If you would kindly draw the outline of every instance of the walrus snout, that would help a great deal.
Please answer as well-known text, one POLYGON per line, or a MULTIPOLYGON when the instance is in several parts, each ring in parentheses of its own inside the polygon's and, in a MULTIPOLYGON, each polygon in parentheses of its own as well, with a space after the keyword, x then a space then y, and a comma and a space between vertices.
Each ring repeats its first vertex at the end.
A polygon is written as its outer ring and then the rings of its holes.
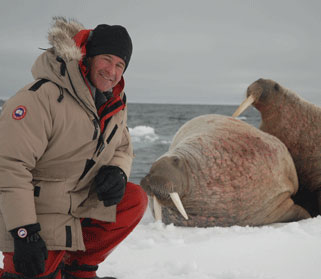
POLYGON ((146 176, 145 177, 141 179, 140 184, 143 189, 148 195, 152 195, 152 189, 151 191, 149 177, 148 175, 146 176))
POLYGON ((248 86, 246 94, 247 97, 241 104, 233 114, 232 117, 237 117, 243 112, 251 105, 254 104, 252 105, 258 106, 259 101, 260 102, 264 103, 267 99, 271 97, 273 98, 272 93, 277 92, 278 92, 280 88, 279 84, 273 81, 266 79, 260 78, 249 86, 248 86))
POLYGON ((244 100, 233 114, 232 117, 237 117, 243 112, 251 105, 258 101, 263 91, 263 87, 260 84, 262 83, 263 79, 260 79, 250 85, 247 89, 247 93, 246 94, 247 98, 244 100))
POLYGON ((174 205, 184 218, 188 219, 187 215, 181 200, 185 193, 187 186, 185 175, 185 166, 184 161, 175 155, 167 155, 162 156, 156 160, 153 164, 148 174, 141 180, 141 184, 143 188, 149 196, 153 198, 154 209, 155 215, 161 216, 161 213, 157 214, 156 211, 161 211, 161 206, 170 207, 174 205))
POLYGON ((179 194, 174 190, 175 186, 173 182, 162 176, 147 174, 141 181, 141 185, 148 195, 153 198, 153 202, 154 212, 156 220, 161 220, 161 206, 169 206, 173 203, 177 209, 182 215, 186 220, 188 217, 185 210, 181 200, 179 194))
POLYGON ((159 176, 153 176, 149 174, 144 177, 141 181, 141 185, 148 195, 152 196, 156 196, 160 201, 165 201, 170 199, 170 192, 174 192, 174 188, 173 183, 163 177, 159 176))
POLYGON ((141 180, 141 184, 144 190, 151 196, 155 195, 158 199, 166 201, 170 199, 170 193, 177 192, 181 197, 185 196, 185 193, 187 189, 187 182, 185 176, 185 168, 184 161, 179 159, 178 156, 163 156, 158 159, 153 164, 148 174, 141 180))
POLYGON ((260 98, 264 90, 264 80, 262 79, 260 79, 256 81, 249 86, 248 86, 246 95, 247 97, 247 98, 251 96, 254 98, 254 102, 258 101, 260 98))
POLYGON ((272 80, 268 79, 262 79, 262 78, 252 83, 248 88, 247 92, 247 96, 248 98, 251 94, 255 99, 255 100, 254 104, 259 102, 261 103, 265 103, 273 100, 280 95, 279 92, 281 90, 281 86, 276 82, 272 80))
POLYGON ((149 196, 154 196, 158 199, 161 204, 167 206, 171 205, 171 198, 170 194, 178 191, 175 188, 175 184, 171 181, 162 176, 152 175, 148 174, 141 180, 141 184, 143 188, 149 196))

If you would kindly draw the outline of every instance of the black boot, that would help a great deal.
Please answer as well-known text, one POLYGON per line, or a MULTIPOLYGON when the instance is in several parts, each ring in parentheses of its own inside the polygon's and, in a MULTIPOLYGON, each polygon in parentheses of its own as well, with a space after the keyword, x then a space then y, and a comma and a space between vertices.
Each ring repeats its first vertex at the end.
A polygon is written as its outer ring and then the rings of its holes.
POLYGON ((108 277, 110 276, 102 277, 98 277, 98 276, 90 278, 82 278, 76 277, 68 273, 64 272, 63 271, 62 278, 63 279, 118 279, 115 277, 108 277))
POLYGON ((98 265, 95 265, 95 266, 83 264, 84 265, 79 265, 77 261, 73 261, 71 265, 65 265, 62 271, 62 279, 116 279, 118 278, 108 276, 104 277, 100 277, 96 276, 96 277, 87 278, 77 277, 71 274, 71 273, 79 271, 90 271, 92 272, 97 270, 98 269, 98 265))

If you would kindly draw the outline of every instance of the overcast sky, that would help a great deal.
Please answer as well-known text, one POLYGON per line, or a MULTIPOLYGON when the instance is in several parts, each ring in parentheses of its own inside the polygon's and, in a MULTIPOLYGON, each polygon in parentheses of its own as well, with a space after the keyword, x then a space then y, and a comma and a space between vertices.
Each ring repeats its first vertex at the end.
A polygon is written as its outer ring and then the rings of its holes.
POLYGON ((56 0, 52 1, 38 0, 2 0, 0 14, 0 65, 1 87, 0 98, 6 98, 14 95, 17 90, 33 79, 30 70, 35 58, 43 52, 37 48, 48 48, 47 33, 51 25, 53 16, 64 16, 68 18, 75 18, 88 28, 92 28, 101 23, 125 25, 132 37, 134 48, 132 59, 125 75, 127 96, 130 102, 169 103, 238 104, 243 100, 247 86, 259 78, 268 78, 277 81, 284 86, 297 92, 300 96, 317 105, 321 105, 321 1, 269 0, 265 1, 255 0, 192 0, 144 0, 140 1, 130 0, 125 1, 121 0, 112 1, 106 0, 56 0))

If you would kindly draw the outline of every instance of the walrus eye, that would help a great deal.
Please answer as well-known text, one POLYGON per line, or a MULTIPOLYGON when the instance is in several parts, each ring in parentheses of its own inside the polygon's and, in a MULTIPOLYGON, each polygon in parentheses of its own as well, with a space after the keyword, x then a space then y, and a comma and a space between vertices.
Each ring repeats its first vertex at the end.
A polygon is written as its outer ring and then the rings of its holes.
POLYGON ((173 159, 173 163, 175 166, 179 166, 180 161, 178 157, 174 157, 173 159))
POLYGON ((279 91, 280 87, 278 83, 277 82, 274 86, 274 90, 277 91, 279 91))

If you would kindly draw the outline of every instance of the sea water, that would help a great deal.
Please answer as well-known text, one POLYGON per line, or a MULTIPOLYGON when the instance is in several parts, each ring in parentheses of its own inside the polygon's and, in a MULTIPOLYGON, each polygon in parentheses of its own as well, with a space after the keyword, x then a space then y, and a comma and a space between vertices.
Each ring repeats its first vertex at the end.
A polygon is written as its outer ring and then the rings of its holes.
MULTIPOLYGON (((154 161, 167 151, 174 136, 177 131, 184 123, 193 118, 201 115, 210 114, 218 114, 231 116, 238 106, 230 105, 188 105, 166 104, 150 104, 128 103, 128 125, 134 149, 135 157, 133 163, 131 175, 129 180, 135 183, 139 184, 141 179, 148 173, 151 166, 154 161)), ((238 118, 256 127, 260 126, 260 115, 258 111, 251 106, 238 118)))

